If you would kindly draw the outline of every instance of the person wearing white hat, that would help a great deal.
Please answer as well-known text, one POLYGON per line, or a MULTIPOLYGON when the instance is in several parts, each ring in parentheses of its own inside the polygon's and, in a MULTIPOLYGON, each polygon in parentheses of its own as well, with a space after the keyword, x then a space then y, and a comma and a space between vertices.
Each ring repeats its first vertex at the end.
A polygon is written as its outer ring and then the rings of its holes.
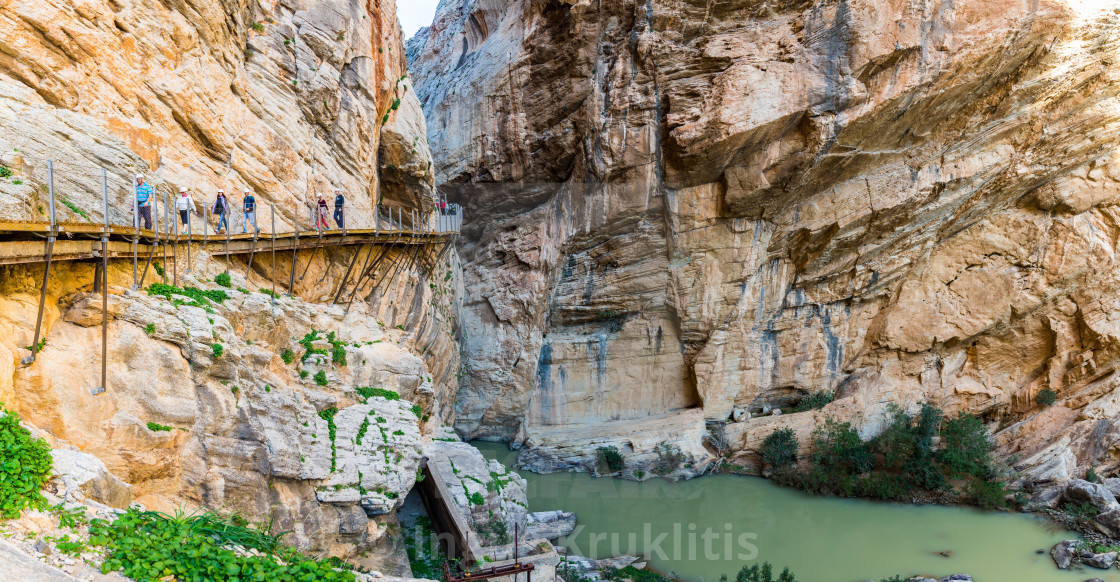
POLYGON ((193 200, 190 196, 186 187, 179 187, 180 195, 175 202, 175 207, 179 212, 182 223, 185 227, 189 225, 190 212, 195 210, 193 200))
POLYGON ((144 225, 144 229, 151 230, 151 201, 155 194, 153 187, 145 182, 145 177, 141 174, 136 175, 136 183, 135 192, 139 217, 137 223, 142 220, 144 225))
POLYGON ((212 213, 218 216, 218 222, 216 234, 223 232, 223 228, 228 231, 229 225, 228 216, 230 212, 229 204, 223 189, 218 189, 216 199, 212 211, 212 213))
POLYGON ((343 222, 343 208, 345 201, 345 199, 340 188, 334 188, 335 195, 334 204, 334 219, 337 225, 340 229, 344 229, 343 222))
POLYGON ((255 198, 248 187, 243 187, 243 234, 247 233, 247 226, 249 223, 253 224, 255 230, 258 235, 260 231, 257 225, 256 214, 256 209, 255 198))
POLYGON ((327 218, 328 207, 327 203, 323 197, 322 193, 317 193, 317 205, 318 217, 317 228, 321 228, 323 230, 330 230, 327 218))

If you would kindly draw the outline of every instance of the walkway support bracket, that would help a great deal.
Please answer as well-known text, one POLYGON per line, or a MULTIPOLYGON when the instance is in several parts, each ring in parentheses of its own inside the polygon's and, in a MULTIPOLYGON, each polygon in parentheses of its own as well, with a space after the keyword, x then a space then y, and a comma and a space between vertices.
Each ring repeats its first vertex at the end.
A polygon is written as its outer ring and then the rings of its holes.
POLYGON ((48 181, 50 224, 50 230, 46 240, 45 263, 44 273, 33 341, 31 346, 31 355, 22 359, 21 364, 26 366, 36 361, 39 348, 41 330, 54 246, 57 236, 57 226, 53 174, 53 160, 48 160, 48 181))
POLYGON ((98 395, 104 393, 107 388, 107 339, 108 311, 108 275, 107 271, 108 259, 108 244, 110 231, 109 220, 109 212, 107 188, 107 170, 102 167, 102 187, 104 230, 101 238, 102 246, 101 283, 102 305, 102 319, 101 384, 90 391, 92 395, 98 395))

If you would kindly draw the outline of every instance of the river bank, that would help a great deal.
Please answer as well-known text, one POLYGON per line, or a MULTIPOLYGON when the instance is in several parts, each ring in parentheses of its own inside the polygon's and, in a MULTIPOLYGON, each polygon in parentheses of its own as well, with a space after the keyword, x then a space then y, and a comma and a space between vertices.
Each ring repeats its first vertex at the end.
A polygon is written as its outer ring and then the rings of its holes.
MULTIPOLYGON (((744 564, 767 561, 779 567, 789 565, 800 580, 812 582, 851 582, 921 574, 939 578, 951 573, 969 573, 978 581, 1071 582, 1097 577, 1107 582, 1120 582, 1120 572, 1091 570, 1057 570, 1048 553, 1056 542, 1077 536, 1033 515, 981 511, 964 507, 922 506, 809 496, 756 477, 717 475, 675 483, 660 479, 643 482, 592 477, 583 473, 526 474, 529 511, 563 510, 577 513, 578 529, 558 542, 571 553, 598 559, 620 554, 647 555, 651 567, 689 581, 712 581, 725 574, 732 578, 744 564)), ((517 454, 500 443, 473 443, 487 456, 512 467, 517 454)))

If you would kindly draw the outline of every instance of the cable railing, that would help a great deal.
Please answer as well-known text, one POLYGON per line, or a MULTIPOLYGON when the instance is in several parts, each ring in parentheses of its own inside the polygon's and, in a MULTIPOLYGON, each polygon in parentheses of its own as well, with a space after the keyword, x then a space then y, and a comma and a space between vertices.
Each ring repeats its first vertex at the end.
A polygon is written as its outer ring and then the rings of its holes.
MULTIPOLYGON (((205 205, 202 213, 187 192, 173 203, 168 192, 163 192, 162 217, 159 193, 149 186, 142 201, 139 196, 142 176, 133 182, 131 194, 131 224, 113 224, 111 220, 107 169, 100 168, 102 217, 101 225, 64 198, 63 203, 89 224, 58 221, 53 160, 47 160, 48 222, 0 220, 0 231, 8 241, 23 234, 46 238, 41 261, 45 265, 31 355, 21 361, 28 366, 37 359, 50 271, 59 234, 71 238, 86 236, 100 239, 100 247, 82 258, 98 258, 92 290, 102 296, 102 363, 101 384, 90 391, 95 395, 105 392, 107 383, 108 267, 111 239, 127 241, 132 256, 133 292, 141 289, 158 250, 162 252, 162 265, 168 265, 168 247, 172 247, 172 285, 177 287, 179 276, 179 244, 186 248, 186 274, 193 272, 192 248, 197 242, 204 248, 213 243, 225 245, 211 255, 225 255, 225 272, 230 273, 230 254, 247 253, 246 274, 248 278, 261 238, 269 242, 258 251, 271 253, 271 300, 274 306, 278 296, 276 292, 278 239, 286 239, 292 252, 288 289, 289 297, 294 293, 299 249, 313 248, 304 268, 305 276, 317 250, 332 243, 336 246, 358 246, 331 302, 339 303, 364 246, 370 246, 347 303, 347 312, 365 282, 376 284, 372 274, 390 254, 389 248, 409 249, 390 258, 388 273, 380 280, 423 263, 420 250, 434 243, 442 243, 433 256, 437 264, 452 245, 462 225, 463 208, 440 197, 432 211, 396 206, 375 206, 371 224, 353 228, 347 223, 344 205, 331 215, 336 227, 332 229, 327 214, 329 206, 316 202, 308 205, 311 230, 301 230, 298 211, 292 213, 292 231, 277 232, 276 204, 265 203, 269 216, 269 232, 263 238, 256 217, 259 205, 253 197, 250 204, 242 200, 242 234, 232 234, 229 218, 232 208, 227 197, 223 202, 218 222, 225 232, 210 234, 210 224, 219 205, 205 205), (139 270, 141 241, 149 244, 142 274, 139 270), (202 233, 198 233, 193 216, 202 218, 202 233), (301 247, 300 236, 316 240, 301 247), (374 260, 376 245, 382 246, 374 260)), ((166 283, 166 270, 157 269, 166 283)), ((320 283, 328 277, 325 271, 320 283)))
POLYGON ((59 221, 54 180, 54 160, 47 160, 49 221, 0 219, 4 231, 22 231, 59 236, 92 235, 96 238, 103 233, 114 239, 137 239, 162 244, 174 240, 184 243, 242 240, 262 237, 258 212, 264 206, 270 219, 265 236, 283 238, 312 234, 321 237, 346 236, 353 233, 410 234, 421 236, 458 235, 462 225, 463 207, 440 198, 430 210, 393 205, 375 205, 371 216, 367 215, 364 225, 350 222, 348 207, 321 206, 313 201, 304 205, 307 211, 307 224, 301 222, 296 201, 288 218, 292 224, 286 229, 276 222, 279 208, 274 203, 250 201, 247 205, 243 198, 237 211, 228 197, 218 213, 213 199, 199 203, 192 195, 173 197, 168 191, 154 192, 141 204, 138 195, 139 184, 134 182, 130 190, 131 207, 126 209, 115 207, 108 197, 108 170, 101 168, 101 221, 96 219, 64 198, 61 202, 87 222, 59 221), (110 219, 113 213, 131 215, 130 223, 121 224, 110 219))

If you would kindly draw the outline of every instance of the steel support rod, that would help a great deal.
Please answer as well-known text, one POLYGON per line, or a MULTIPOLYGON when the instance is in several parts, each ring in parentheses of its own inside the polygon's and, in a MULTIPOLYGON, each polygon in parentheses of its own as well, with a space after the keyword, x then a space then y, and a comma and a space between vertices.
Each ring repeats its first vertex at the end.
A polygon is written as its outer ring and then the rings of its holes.
POLYGON ((275 209, 274 204, 270 204, 271 220, 271 231, 272 277, 272 289, 271 300, 274 306, 276 302, 275 284, 276 278, 276 247, 275 214, 275 209))
POLYGON ((102 187, 104 230, 101 238, 102 246, 101 290, 102 296, 102 320, 101 381, 100 385, 92 390, 90 394, 97 395, 105 392, 107 388, 107 337, 108 315, 108 278, 107 267, 108 263, 109 219, 109 212, 107 186, 107 170, 102 167, 102 187))
MULTIPOLYGON (((348 267, 344 274, 344 276, 332 301, 332 304, 337 303, 340 296, 352 271, 361 253, 362 246, 359 246, 357 251, 350 262, 348 267)), ((370 253, 372 255, 373 248, 371 244, 370 253)), ((367 261, 369 256, 367 255, 367 261)))
MULTIPOLYGON (((166 248, 171 237, 172 225, 169 219, 170 213, 169 195, 165 192, 165 219, 164 223, 166 235, 161 245, 162 267, 161 279, 164 284, 167 282, 166 269, 168 263, 167 258, 166 248)), ((157 219, 157 232, 158 230, 158 217, 157 219)))
POLYGON ((229 204, 227 199, 225 211, 226 222, 225 235, 225 273, 229 275, 230 265, 229 245, 230 243, 230 225, 228 216, 230 212, 229 204))
POLYGON ((31 355, 21 360, 22 365, 29 365, 36 360, 39 349, 40 336, 53 253, 53 249, 57 234, 57 226, 55 206, 55 199, 53 177, 53 160, 48 160, 48 189, 49 195, 50 229, 46 242, 45 263, 43 280, 34 336, 31 348, 31 355))
POLYGON ((293 203, 294 237, 289 282, 289 290, 288 294, 290 298, 294 295, 295 276, 298 260, 299 234, 300 232, 298 222, 298 204, 293 203))

